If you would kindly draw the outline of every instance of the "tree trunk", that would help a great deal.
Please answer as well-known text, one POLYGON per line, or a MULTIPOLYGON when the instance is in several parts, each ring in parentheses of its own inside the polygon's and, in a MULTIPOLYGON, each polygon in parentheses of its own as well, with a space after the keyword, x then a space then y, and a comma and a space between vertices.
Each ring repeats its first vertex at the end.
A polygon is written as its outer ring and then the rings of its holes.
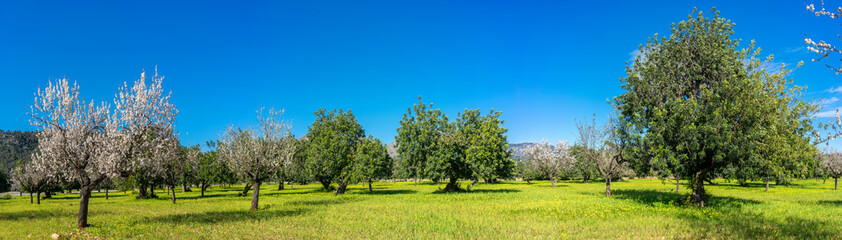
POLYGON ((80 228, 84 228, 88 226, 87 222, 88 210, 88 206, 90 195, 90 189, 89 187, 85 187, 83 186, 80 190, 80 203, 79 210, 77 218, 77 227, 80 228))
POLYGON ((835 185, 834 190, 838 190, 838 177, 833 179, 835 179, 835 185))
POLYGON ((30 202, 31 204, 34 203, 33 197, 33 193, 31 192, 29 193, 30 197, 30 202))
POLYGON ((457 184, 458 179, 454 177, 451 177, 449 181, 444 190, 446 192, 452 192, 460 190, 457 184))
POLYGON ((204 194, 204 193, 207 187, 206 188, 207 184, 206 183, 202 183, 200 187, 201 189, 201 195, 203 198, 204 194))
POLYGON ((182 192, 192 192, 191 188, 186 183, 182 183, 182 192))
POLYGON ((676 194, 679 194, 680 186, 680 177, 675 176, 677 177, 675 177, 676 185, 676 194))
POLYGON ((703 169, 698 172, 695 175, 692 179, 692 186, 691 201, 695 203, 697 206, 704 207, 706 199, 706 193, 704 187, 704 179, 709 169, 703 169))
POLYGON ((765 192, 768 192, 769 190, 769 180, 767 180, 769 179, 765 180, 765 192))
POLYGON ((589 175, 585 175, 584 177, 583 175, 583 183, 588 183, 590 178, 590 177, 589 175))
POLYGON ((368 186, 371 193, 372 191, 373 193, 372 182, 370 179, 368 182, 368 186))
POLYGON ((156 193, 155 195, 154 184, 153 184, 149 186, 149 198, 157 198, 157 197, 156 193))
POLYGON ((52 194, 50 190, 49 189, 44 192, 45 194, 44 200, 45 199, 47 199, 52 198, 52 194))
POLYGON ((138 197, 141 199, 146 199, 147 197, 147 190, 145 186, 140 186, 139 188, 138 197))
POLYGON ((108 200, 109 198, 109 191, 106 187, 105 194, 105 199, 108 200))
POLYGON ((284 183, 283 181, 279 181, 278 191, 279 190, 284 190, 284 183))
POLYGON ((321 181, 323 182, 320 182, 323 186, 324 189, 329 189, 330 187, 331 182, 321 181))
POLYGON ((41 196, 40 194, 42 193, 39 191, 36 192, 36 197, 37 201, 36 204, 40 204, 41 196))
POLYGON ((257 211, 258 209, 259 192, 260 188, 261 182, 254 182, 253 187, 254 185, 252 201, 250 211, 257 211))
POLYGON ((247 196, 249 190, 251 190, 252 185, 253 184, 249 183, 244 187, 243 193, 242 191, 241 196, 247 196))
POLYGON ((531 184, 530 179, 523 179, 528 183, 526 184, 531 184))
POLYGON ((609 197, 611 196, 611 190, 610 192, 611 182, 611 178, 609 177, 604 178, 606 179, 606 196, 609 197))
POLYGON ((171 199, 173 204, 177 203, 176 202, 176 198, 175 191, 174 188, 176 187, 171 185, 169 188, 171 193, 171 199))
POLYGON ((555 176, 550 175, 552 176, 550 176, 551 183, 551 187, 554 188, 555 186, 556 180, 555 176))
POLYGON ((335 192, 335 195, 342 194, 344 194, 346 190, 347 186, 347 183, 343 180, 338 183, 338 187, 335 192))

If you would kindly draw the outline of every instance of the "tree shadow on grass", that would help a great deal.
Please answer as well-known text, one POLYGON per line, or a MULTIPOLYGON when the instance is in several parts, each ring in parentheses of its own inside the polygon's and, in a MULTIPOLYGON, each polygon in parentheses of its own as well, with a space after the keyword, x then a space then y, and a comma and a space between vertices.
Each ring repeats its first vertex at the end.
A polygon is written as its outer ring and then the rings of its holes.
POLYGON ((298 200, 290 201, 285 203, 286 205, 301 206, 325 206, 329 205, 342 204, 350 202, 356 201, 355 199, 338 197, 336 198, 323 199, 313 200, 298 200))
POLYGON ((806 239, 830 239, 838 236, 840 230, 835 228, 833 224, 829 224, 824 221, 804 219, 793 217, 787 217, 779 219, 770 218, 758 213, 737 210, 718 210, 718 217, 704 217, 697 214, 682 213, 676 216, 688 222, 692 227, 694 232, 688 238, 697 239, 806 239))
POLYGON ((471 189, 469 190, 465 189, 461 189, 456 191, 450 192, 444 191, 443 189, 439 189, 435 191, 434 190, 433 194, 462 194, 483 193, 512 193, 521 192, 521 190, 513 189, 471 189))
POLYGON ((380 190, 368 191, 367 189, 363 191, 358 191, 354 193, 356 194, 369 195, 388 195, 407 194, 413 194, 418 192, 414 190, 400 189, 402 190, 380 190))
MULTIPOLYGON (((677 194, 674 192, 668 192, 652 190, 638 190, 616 189, 611 192, 613 197, 630 200, 646 205, 652 206, 661 204, 664 205, 672 205, 681 206, 687 197, 687 194, 677 194)), ((705 205, 709 208, 718 209, 729 209, 740 208, 745 205, 752 204, 759 204, 759 201, 732 197, 713 196, 709 196, 705 205)))
MULTIPOLYGON (((629 200, 642 204, 651 206, 660 205, 670 205, 689 210, 679 212, 676 217, 686 222, 692 227, 693 231, 687 238, 696 239, 707 239, 711 238, 732 239, 824 239, 832 237, 840 231, 833 226, 823 221, 812 220, 789 217, 777 219, 768 217, 762 214, 744 210, 743 206, 758 204, 762 202, 752 200, 730 197, 710 196, 705 208, 698 208, 682 204, 687 195, 651 190, 625 190, 619 189, 612 191, 612 197, 629 200)), ((842 204, 840 200, 838 204, 842 204)))
POLYGON ((213 211, 207 212, 193 213, 175 214, 153 217, 146 218, 140 221, 142 222, 149 223, 167 223, 184 224, 188 223, 201 224, 205 224, 229 222, 248 221, 271 219, 297 216, 304 214, 310 210, 300 208, 289 210, 261 210, 254 212, 243 210, 213 211))
POLYGON ((270 196, 289 195, 304 194, 317 193, 324 192, 328 192, 330 191, 325 191, 321 189, 308 189, 304 191, 300 191, 299 189, 293 189, 289 190, 275 190, 271 193, 261 194, 261 196, 270 196))
POLYGON ((817 202, 820 205, 828 205, 842 207, 842 200, 822 200, 817 202))

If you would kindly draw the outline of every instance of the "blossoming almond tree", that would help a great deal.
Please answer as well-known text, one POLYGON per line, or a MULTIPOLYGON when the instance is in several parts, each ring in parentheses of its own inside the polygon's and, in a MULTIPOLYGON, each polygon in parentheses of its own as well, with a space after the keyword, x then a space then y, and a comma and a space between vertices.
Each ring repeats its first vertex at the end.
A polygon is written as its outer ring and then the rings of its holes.
POLYGON ((822 167, 830 177, 834 178, 834 190, 838 190, 838 180, 842 175, 842 153, 834 150, 824 153, 819 153, 819 161, 822 167))
POLYGON ((293 155, 295 146, 290 130, 290 124, 282 119, 283 110, 276 111, 272 108, 265 112, 262 108, 258 112, 259 125, 245 129, 229 127, 220 141, 218 150, 219 154, 231 170, 250 181, 253 187, 251 210, 257 212, 260 186, 264 181, 274 176, 293 155))
POLYGON ((47 87, 36 92, 35 104, 31 108, 29 114, 32 118, 29 122, 38 129, 39 150, 34 156, 33 160, 47 166, 59 169, 52 174, 60 174, 70 180, 75 181, 80 185, 80 202, 76 225, 80 228, 87 228, 88 205, 90 197, 90 191, 102 181, 114 174, 115 165, 114 158, 108 157, 108 147, 113 146, 106 143, 105 123, 107 119, 109 106, 105 103, 96 106, 93 102, 86 102, 79 95, 79 88, 74 82, 71 86, 67 79, 59 79, 55 83, 51 82, 47 87))
POLYGON ((555 146, 551 145, 545 140, 538 144, 530 144, 525 151, 525 155, 529 159, 530 167, 540 172, 544 175, 550 178, 552 187, 555 187, 555 184, 560 174, 565 170, 574 165, 574 159, 570 154, 570 149, 566 141, 559 141, 555 146))
POLYGON ((153 150, 174 138, 174 124, 178 111, 174 105, 168 101, 172 93, 165 93, 162 86, 163 77, 159 76, 156 70, 150 81, 147 81, 146 73, 142 72, 140 77, 129 87, 128 83, 124 83, 123 87, 119 88, 114 100, 115 111, 106 124, 110 147, 114 150, 110 154, 114 161, 114 170, 119 172, 124 177, 134 174, 140 184, 139 189, 139 197, 144 198, 148 197, 146 193, 149 178, 154 177, 159 173, 160 163, 154 160, 161 158, 153 154, 162 152, 153 150))

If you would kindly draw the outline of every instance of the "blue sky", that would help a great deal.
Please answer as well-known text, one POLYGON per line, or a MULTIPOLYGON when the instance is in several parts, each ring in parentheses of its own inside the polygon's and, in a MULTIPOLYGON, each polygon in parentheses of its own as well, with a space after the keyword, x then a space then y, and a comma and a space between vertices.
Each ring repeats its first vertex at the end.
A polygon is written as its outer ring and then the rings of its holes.
MULTIPOLYGON (((86 100, 111 101, 121 83, 137 79, 143 69, 150 71, 157 65, 180 113, 176 124, 184 142, 199 143, 218 137, 226 126, 248 124, 254 120, 255 110, 262 106, 284 108, 297 136, 303 135, 314 118, 312 113, 321 107, 351 109, 368 133, 392 143, 401 116, 421 96, 452 117, 466 108, 502 110, 510 142, 575 139, 575 119, 596 115, 602 120, 612 109, 605 100, 621 93, 619 78, 624 75, 624 67, 640 44, 655 33, 668 34, 670 24, 685 19, 694 7, 707 11, 714 6, 736 24, 734 37, 743 39, 746 46, 753 38, 766 54, 775 54, 776 62, 794 64, 803 60, 806 64, 792 75, 798 84, 809 86, 807 98, 840 99, 842 93, 828 90, 842 86, 842 77, 809 60, 815 57, 804 49, 804 33, 816 39, 834 40, 842 28, 840 20, 815 17, 806 11, 804 1, 604 1, 596 3, 584 1, 281 1, 225 3, 218 2, 122 1, 85 2, 3 1, 0 8, 0 129, 32 130, 25 112, 33 102, 33 93, 52 79, 64 77, 77 81, 86 100)), ((825 104, 827 111, 842 105, 839 101, 825 104)))

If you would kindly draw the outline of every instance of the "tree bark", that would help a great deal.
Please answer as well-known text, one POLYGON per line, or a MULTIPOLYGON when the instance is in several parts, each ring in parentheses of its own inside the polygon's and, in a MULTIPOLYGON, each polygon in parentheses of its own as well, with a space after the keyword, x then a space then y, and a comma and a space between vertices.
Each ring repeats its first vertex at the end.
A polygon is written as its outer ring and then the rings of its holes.
POLYGON ((44 200, 45 199, 47 199, 52 198, 52 194, 50 190, 49 189, 44 192, 45 194, 44 200))
POLYGON ((330 189, 330 186, 331 182, 323 181, 321 182, 320 182, 323 186, 324 189, 330 189))
POLYGON ((283 181, 279 181, 278 191, 279 190, 284 190, 284 183, 283 181))
POLYGON ((244 188, 243 193, 242 191, 241 196, 247 196, 249 190, 251 190, 252 186, 251 182, 250 184, 249 182, 244 188))
POLYGON ((555 176, 550 175, 552 176, 550 176, 551 183, 551 187, 554 188, 555 186, 556 180, 555 176))
POLYGON ((207 187, 206 188, 207 184, 205 183, 201 183, 201 187, 200 185, 201 191, 201 195, 203 198, 204 194, 204 193, 207 187))
POLYGON ((769 190, 769 180, 767 180, 769 179, 765 180, 765 192, 768 192, 769 190))
POLYGON ((346 190, 347 186, 347 183, 344 181, 340 181, 338 185, 338 187, 335 192, 335 195, 342 194, 344 194, 346 190))
POLYGON ((609 197, 611 196, 610 185, 611 187, 611 178, 609 177, 604 178, 606 179, 606 196, 609 197))
POLYGON ((680 177, 677 177, 677 175, 675 179, 676 183, 676 194, 679 194, 680 186, 680 177))
POLYGON ((80 190, 80 201, 79 210, 77 218, 77 227, 80 228, 84 228, 88 226, 87 222, 88 210, 88 206, 90 195, 90 189, 89 187, 85 187, 83 186, 80 190))
POLYGON ((33 193, 31 192, 29 193, 30 197, 30 202, 31 204, 34 203, 33 197, 33 193))
POLYGON ((257 211, 258 209, 259 192, 260 188, 261 182, 254 182, 253 187, 254 185, 253 192, 252 190, 253 194, 252 200, 251 207, 250 211, 257 211))
POLYGON ((40 204, 41 196, 40 194, 42 193, 39 191, 36 192, 36 197, 37 201, 36 204, 40 204))
POLYGON ((460 190, 457 184, 458 179, 454 177, 451 177, 449 181, 444 190, 444 191, 448 192, 452 192, 460 190))
POLYGON ((704 179, 709 169, 703 169, 698 172, 695 175, 692 179, 692 186, 691 201, 695 203, 697 206, 704 207, 706 199, 706 193, 704 187, 704 179))
POLYGON ((105 199, 108 200, 109 198, 109 191, 106 187, 105 194, 105 199))
POLYGON ((171 199, 173 204, 177 203, 176 202, 176 197, 174 187, 176 186, 171 186, 169 187, 171 194, 171 199))
POLYGON ((838 190, 838 177, 833 179, 835 179, 835 185, 834 190, 838 190))
POLYGON ((583 183, 588 183, 590 178, 590 177, 589 175, 585 175, 584 177, 583 175, 583 183))
POLYGON ((373 192, 372 183, 372 182, 370 179, 368 182, 369 191, 372 192, 373 192))
POLYGON ((182 183, 182 192, 191 192, 193 191, 189 188, 191 187, 186 184, 187 183, 182 183))

